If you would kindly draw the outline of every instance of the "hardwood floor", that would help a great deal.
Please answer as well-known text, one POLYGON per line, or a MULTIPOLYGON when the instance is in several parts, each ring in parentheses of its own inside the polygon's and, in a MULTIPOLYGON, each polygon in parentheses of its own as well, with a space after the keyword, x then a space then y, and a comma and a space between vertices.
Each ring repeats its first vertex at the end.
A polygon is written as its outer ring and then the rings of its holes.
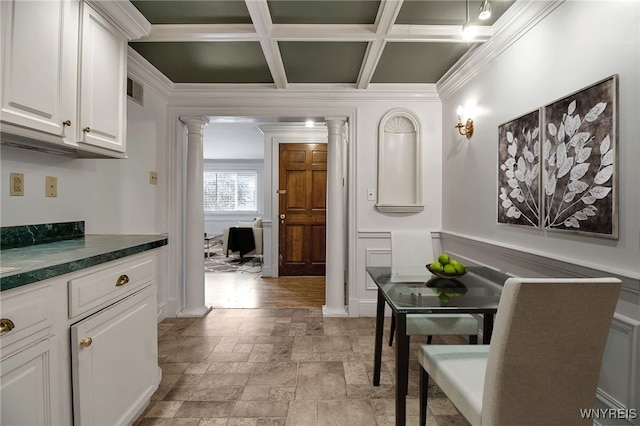
POLYGON ((205 273, 205 303, 214 308, 309 308, 320 307, 325 304, 325 277, 262 277, 258 274, 246 273, 205 273))

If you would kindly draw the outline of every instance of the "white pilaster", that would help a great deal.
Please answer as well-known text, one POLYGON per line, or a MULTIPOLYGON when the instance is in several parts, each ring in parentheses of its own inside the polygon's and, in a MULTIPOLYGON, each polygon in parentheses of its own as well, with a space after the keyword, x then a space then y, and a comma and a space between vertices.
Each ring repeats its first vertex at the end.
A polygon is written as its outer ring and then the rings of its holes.
POLYGON ((204 211, 203 188, 203 128, 209 121, 207 117, 198 116, 196 117, 180 117, 181 121, 186 124, 188 132, 187 141, 187 158, 186 175, 187 189, 186 200, 185 259, 185 273, 184 306, 178 317, 201 317, 207 314, 212 308, 205 305, 204 264, 204 211))
POLYGON ((338 117, 325 117, 328 130, 327 196, 327 216, 326 221, 327 225, 326 238, 326 303, 323 307, 323 315, 331 317, 347 316, 345 301, 345 235, 344 220, 345 214, 343 196, 344 183, 343 176, 343 129, 346 119, 338 117))

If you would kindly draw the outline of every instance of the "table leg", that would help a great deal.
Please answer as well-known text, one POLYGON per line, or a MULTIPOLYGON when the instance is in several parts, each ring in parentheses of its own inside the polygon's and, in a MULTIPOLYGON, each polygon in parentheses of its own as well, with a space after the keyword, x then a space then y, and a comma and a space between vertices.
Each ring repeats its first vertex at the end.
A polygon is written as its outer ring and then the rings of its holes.
POLYGON ((381 364, 382 346, 384 322, 385 300, 382 291, 378 289, 376 318, 376 329, 374 353, 374 361, 373 386, 379 386, 380 382, 381 364))
POLYGON ((396 313, 396 402, 396 410, 395 414, 396 420, 396 426, 404 426, 406 422, 406 397, 408 386, 409 341, 406 334, 406 314, 396 313))
POLYGON ((483 343, 485 344, 489 344, 491 340, 493 329, 494 318, 494 314, 490 314, 486 313, 483 316, 483 343))

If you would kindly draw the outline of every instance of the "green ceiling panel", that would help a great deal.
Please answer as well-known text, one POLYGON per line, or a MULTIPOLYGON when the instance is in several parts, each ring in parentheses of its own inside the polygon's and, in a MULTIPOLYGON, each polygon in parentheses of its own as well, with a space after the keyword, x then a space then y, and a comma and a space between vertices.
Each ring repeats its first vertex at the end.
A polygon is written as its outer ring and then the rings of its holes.
POLYGON ((290 83, 355 83, 357 79, 367 46, 367 42, 278 42, 285 69, 287 74, 287 78, 290 83))
POLYGON ((372 83, 434 83, 462 56, 468 51, 472 44, 462 43, 423 43, 401 42, 388 42, 385 47, 376 69, 372 78, 372 83))
POLYGON ((251 24, 252 22, 245 2, 236 0, 217 0, 213 1, 195 0, 132 0, 131 2, 147 19, 151 24, 251 24))
MULTIPOLYGON (((462 25, 466 20, 466 0, 405 0, 402 6, 395 23, 399 24, 422 25, 462 25)), ((480 0, 470 1, 469 10, 470 22, 477 25, 491 25, 513 4, 515 0, 490 0, 490 4, 492 9, 492 15, 490 19, 483 21, 478 20, 480 0)))
POLYGON ((174 83, 272 83, 273 81, 263 53, 258 42, 194 42, 190 43, 182 42, 136 42, 129 45, 143 56, 154 66, 174 83))
POLYGON ((380 0, 362 0, 358 1, 346 0, 269 0, 268 4, 273 24, 374 24, 380 4, 380 0))

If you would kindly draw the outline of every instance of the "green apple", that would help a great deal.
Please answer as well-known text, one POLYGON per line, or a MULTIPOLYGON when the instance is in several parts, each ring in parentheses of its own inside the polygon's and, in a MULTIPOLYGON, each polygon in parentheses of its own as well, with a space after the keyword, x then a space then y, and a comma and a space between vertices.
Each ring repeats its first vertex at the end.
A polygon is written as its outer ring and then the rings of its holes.
POLYGON ((456 262, 454 265, 454 267, 457 273, 463 273, 466 271, 466 267, 462 263, 456 262))
POLYGON ((438 257, 438 261, 443 265, 446 265, 450 263, 450 258, 448 254, 447 253, 443 253, 438 257))
POLYGON ((437 272, 442 272, 443 270, 443 266, 440 262, 436 261, 430 264, 430 266, 431 270, 437 272))
POLYGON ((448 275, 455 275, 456 273, 456 269, 453 265, 449 264, 445 264, 447 265, 444 265, 443 272, 448 275))

